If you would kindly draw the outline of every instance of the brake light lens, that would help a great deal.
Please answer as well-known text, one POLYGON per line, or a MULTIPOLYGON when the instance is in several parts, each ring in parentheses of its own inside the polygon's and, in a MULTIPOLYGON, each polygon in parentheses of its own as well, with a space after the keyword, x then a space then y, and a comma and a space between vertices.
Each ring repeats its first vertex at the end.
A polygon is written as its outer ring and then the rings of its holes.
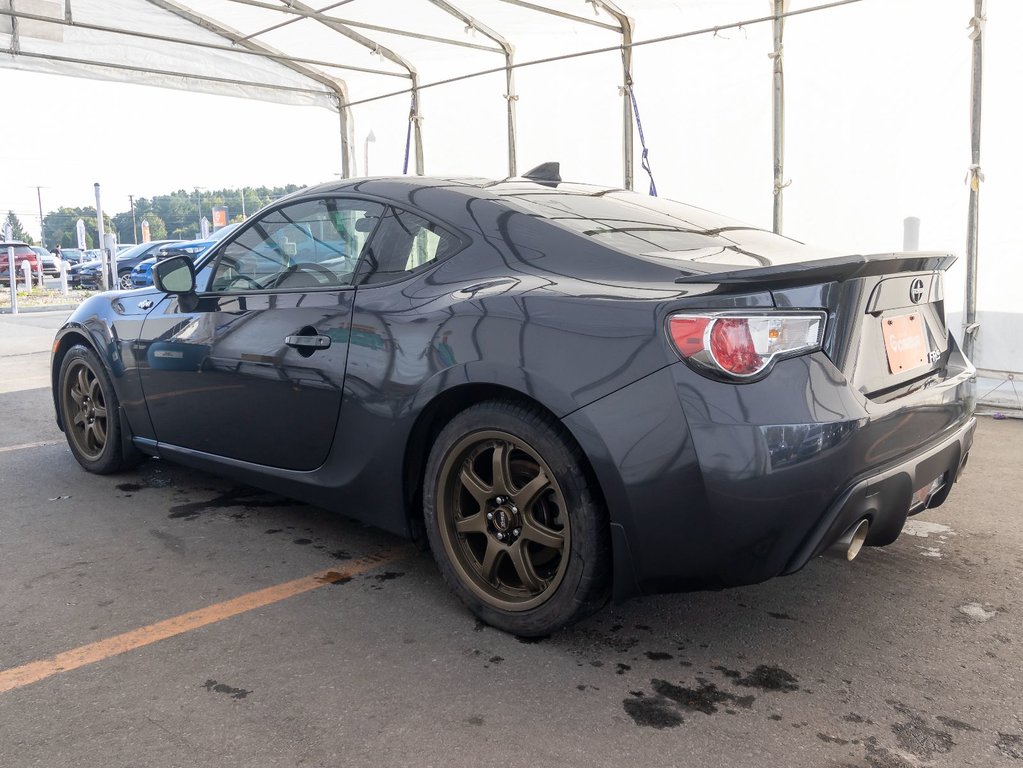
POLYGON ((721 313, 678 313, 669 318, 669 335, 681 357, 702 372, 734 380, 750 380, 765 374, 776 359, 809 353, 820 348, 825 326, 825 315, 820 312, 802 313, 771 313, 749 314, 721 313))

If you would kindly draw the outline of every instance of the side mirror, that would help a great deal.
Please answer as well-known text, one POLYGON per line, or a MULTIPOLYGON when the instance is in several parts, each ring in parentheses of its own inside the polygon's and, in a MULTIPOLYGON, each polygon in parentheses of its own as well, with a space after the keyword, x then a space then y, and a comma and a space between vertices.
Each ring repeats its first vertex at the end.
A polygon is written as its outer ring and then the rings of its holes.
POLYGON ((159 261, 153 266, 154 283, 157 289, 163 292, 180 295, 193 293, 195 289, 195 278, 194 265, 191 259, 185 256, 176 256, 159 261))

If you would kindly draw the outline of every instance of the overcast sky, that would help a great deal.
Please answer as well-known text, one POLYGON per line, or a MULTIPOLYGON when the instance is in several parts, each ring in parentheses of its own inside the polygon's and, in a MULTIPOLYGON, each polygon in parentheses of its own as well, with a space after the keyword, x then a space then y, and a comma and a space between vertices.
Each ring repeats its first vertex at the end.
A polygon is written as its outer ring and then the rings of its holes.
MULTIPOLYGON (((790 19, 785 27, 786 114, 785 233, 848 253, 900 250, 904 216, 922 218, 921 248, 964 253, 968 190, 963 180, 969 165, 970 42, 967 36, 973 0, 866 0, 856 5, 790 19)), ((44 212, 60 206, 94 205, 92 182, 101 181, 105 212, 128 210, 128 195, 149 196, 171 190, 326 181, 340 171, 339 123, 335 111, 17 71, 0 66, 0 89, 5 103, 1 149, 0 210, 15 210, 31 233, 39 232, 35 185, 42 188, 44 212)), ((770 227, 772 201, 770 24, 635 49, 635 86, 660 194, 770 227)), ((1021 109, 1023 3, 1016 0, 988 0, 983 165, 980 303, 989 309, 1017 311, 1023 240, 1016 222, 1023 168, 1021 109)), ((621 185, 620 58, 607 54, 518 72, 519 170, 547 160, 560 160, 565 179, 621 185)), ((426 173, 503 176, 505 169, 503 76, 423 91, 426 173)), ((463 0, 482 20, 514 37, 518 61, 616 43, 616 36, 601 29, 584 29, 487 0, 463 0)), ((764 15, 768 0, 620 0, 636 21, 636 40, 764 15)), ((364 137, 372 130, 370 173, 401 173, 409 102, 403 97, 355 108, 356 156, 362 173, 364 137)), ((454 53, 404 38, 376 35, 395 50, 414 52, 423 82, 502 63, 499 57, 480 52, 454 53)), ((418 29, 433 23, 416 0, 360 2, 365 17, 418 29)), ((374 76, 351 76, 347 80, 353 100, 393 89, 402 83, 374 76)), ((948 279, 951 308, 961 305, 962 262, 948 279)), ((550 4, 593 16, 593 8, 579 0, 550 0, 550 4)), ((357 64, 379 67, 379 58, 359 50, 357 64)), ((637 162, 637 189, 647 186, 637 162)), ((456 23, 445 34, 466 36, 456 23)), ((815 4, 793 0, 794 9, 815 4)))

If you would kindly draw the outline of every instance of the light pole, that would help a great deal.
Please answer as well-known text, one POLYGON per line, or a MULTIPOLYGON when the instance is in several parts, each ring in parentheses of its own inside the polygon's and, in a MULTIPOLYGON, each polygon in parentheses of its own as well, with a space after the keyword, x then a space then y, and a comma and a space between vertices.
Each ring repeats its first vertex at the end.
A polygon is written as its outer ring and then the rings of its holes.
POLYGON ((133 238, 137 243, 139 239, 137 230, 136 215, 135 206, 133 198, 133 195, 129 195, 129 199, 131 208, 133 227, 133 238))
POLYGON ((202 217, 201 194, 200 188, 196 187, 195 189, 197 196, 198 217, 197 222, 197 238, 201 237, 202 221, 202 217))
POLYGON ((45 238, 44 227, 43 212, 41 200, 41 187, 36 185, 38 205, 40 220, 40 247, 45 248, 45 238))

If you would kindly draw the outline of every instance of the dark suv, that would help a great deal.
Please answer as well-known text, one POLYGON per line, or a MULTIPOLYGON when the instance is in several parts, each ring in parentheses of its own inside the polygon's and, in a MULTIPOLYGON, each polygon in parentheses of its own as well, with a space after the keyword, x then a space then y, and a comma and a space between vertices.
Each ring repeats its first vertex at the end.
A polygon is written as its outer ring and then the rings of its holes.
MULTIPOLYGON (((118 279, 118 285, 111 288, 129 289, 133 288, 131 277, 132 269, 140 262, 155 255, 162 246, 180 241, 170 240, 161 240, 141 244, 133 247, 117 255, 116 260, 118 279)), ((97 261, 82 267, 78 272, 79 284, 84 288, 97 289, 102 287, 102 280, 101 263, 97 261)))
POLYGON ((22 262, 28 261, 31 266, 34 280, 39 268, 39 257, 28 244, 18 241, 0 241, 0 284, 9 285, 10 281, 8 254, 8 248, 13 246, 15 254, 15 268, 17 272, 15 276, 15 282, 21 277, 22 262))

